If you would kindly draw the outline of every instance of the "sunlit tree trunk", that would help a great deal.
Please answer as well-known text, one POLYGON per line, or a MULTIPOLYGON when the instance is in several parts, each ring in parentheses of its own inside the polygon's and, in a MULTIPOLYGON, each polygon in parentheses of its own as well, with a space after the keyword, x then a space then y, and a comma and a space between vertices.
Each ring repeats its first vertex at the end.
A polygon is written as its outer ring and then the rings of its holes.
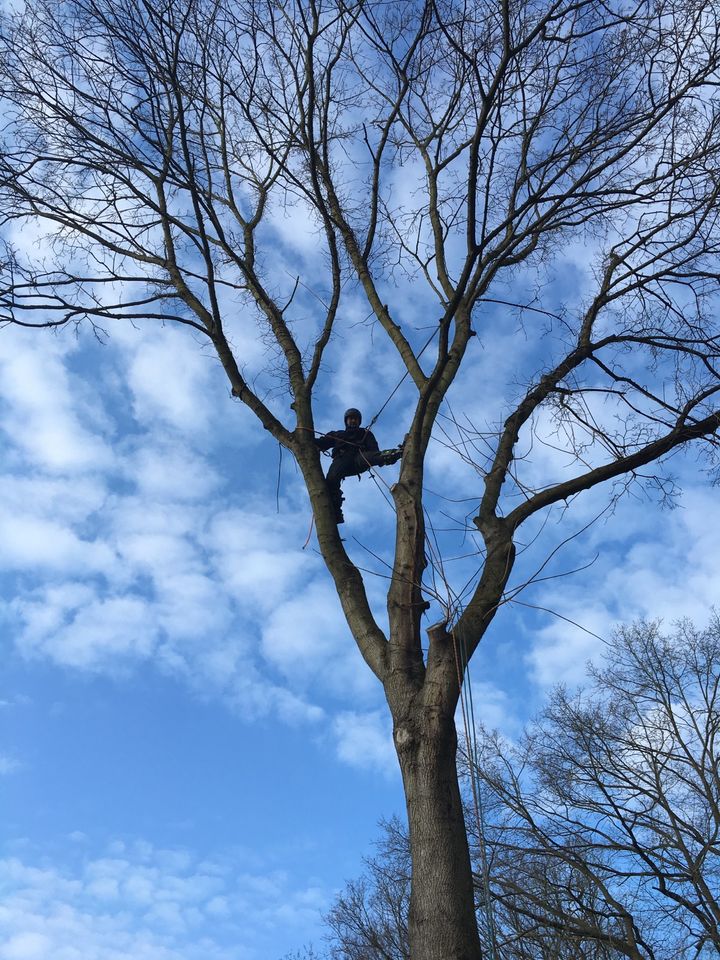
POLYGON ((412 879, 408 927, 412 960, 478 960, 482 956, 474 906, 472 876, 468 844, 456 768, 457 737, 453 718, 439 705, 430 704, 417 709, 417 714, 395 722, 394 738, 403 779, 406 801, 412 868, 412 879))

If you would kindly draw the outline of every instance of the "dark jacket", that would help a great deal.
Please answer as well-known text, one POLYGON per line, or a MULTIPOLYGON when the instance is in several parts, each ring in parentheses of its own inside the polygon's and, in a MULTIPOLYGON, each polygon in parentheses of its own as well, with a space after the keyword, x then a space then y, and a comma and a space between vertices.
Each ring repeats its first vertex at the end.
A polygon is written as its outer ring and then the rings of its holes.
POLYGON ((361 452, 374 452, 379 450, 377 441, 371 431, 363 427, 345 429, 343 430, 332 431, 315 439, 315 443, 322 451, 332 449, 332 458, 348 456, 361 452))

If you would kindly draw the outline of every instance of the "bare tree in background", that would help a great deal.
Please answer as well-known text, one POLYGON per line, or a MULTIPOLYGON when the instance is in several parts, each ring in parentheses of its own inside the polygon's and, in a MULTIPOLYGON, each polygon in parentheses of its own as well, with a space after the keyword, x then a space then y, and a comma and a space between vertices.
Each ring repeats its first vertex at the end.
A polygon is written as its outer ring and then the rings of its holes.
MULTIPOLYGON (((715 615, 705 631, 682 622, 669 637, 661 634, 657 624, 641 623, 619 631, 605 650, 606 667, 594 670, 592 688, 572 694, 556 688, 541 716, 515 747, 495 735, 484 735, 480 775, 486 812, 486 835, 498 960, 671 960, 720 954, 720 621, 715 615)), ((327 913, 329 956, 335 960, 408 960, 410 955, 406 924, 410 883, 408 837, 401 823, 387 822, 363 878, 350 882, 327 913)), ((482 863, 475 823, 470 816, 477 902, 483 900, 482 863)))
MULTIPOLYGON (((516 851, 520 863, 513 864, 509 845, 500 857, 492 847, 492 908, 495 933, 494 956, 499 960, 616 960, 627 955, 622 937, 608 935, 602 924, 603 901, 598 889, 579 872, 538 856, 533 859, 526 851, 516 851), (520 874, 522 878, 522 898, 515 895, 520 874)), ((407 923, 411 880, 409 869, 410 853, 407 831, 397 820, 382 824, 376 854, 365 860, 366 870, 362 876, 347 883, 324 918, 327 927, 326 948, 321 955, 312 947, 285 960, 320 960, 320 956, 329 960, 411 960, 407 923)), ((476 905, 479 912, 484 912, 482 873, 484 866, 475 845, 472 849, 476 888, 476 905)), ((481 934, 483 948, 490 954, 493 947, 481 934)), ((474 828, 470 803, 468 813, 472 836, 474 828)), ((487 924, 479 923, 480 928, 487 934, 487 924)))
POLYGON ((479 0, 475 3, 339 0, 28 0, 1 20, 0 81, 6 117, 0 193, 2 221, 30 222, 49 235, 35 261, 8 247, 0 302, 7 322, 37 326, 141 320, 184 323, 214 348, 236 396, 298 461, 313 508, 319 547, 362 655, 385 690, 406 794, 413 874, 408 930, 413 960, 477 960, 481 953, 473 906, 471 867, 456 768, 455 712, 460 690, 457 649, 471 657, 511 587, 517 540, 526 521, 600 483, 624 485, 643 475, 662 484, 659 460, 696 440, 712 453, 719 423, 716 312, 720 157, 718 102, 719 16, 714 0, 479 0), (397 522, 385 631, 370 608, 362 575, 338 535, 315 444, 314 391, 327 375, 322 362, 348 292, 362 296, 415 391, 399 482, 392 488, 397 522), (486 413, 487 430, 460 437, 460 451, 478 467, 478 491, 471 521, 482 542, 471 584, 449 582, 428 544, 423 499, 423 462, 445 398, 462 371, 473 335, 486 342, 501 333, 493 300, 506 299, 509 280, 521 269, 539 291, 524 316, 535 359, 512 375, 524 387, 486 413), (293 286, 267 270, 270 212, 280 209, 308 217, 324 252, 297 280, 318 297, 314 316, 300 310, 293 286), (558 312, 542 291, 544 272, 565 244, 589 242, 598 249, 594 285, 579 309, 558 312), (417 332, 403 296, 393 305, 386 279, 423 285, 438 307, 433 338, 417 332), (259 323, 278 360, 265 377, 232 348, 243 328, 259 323), (566 454, 567 467, 539 483, 524 455, 534 435, 566 454), (429 631, 429 650, 423 654, 421 616, 428 596, 442 606, 442 621, 429 631), (292 410, 267 400, 279 364, 292 410))
POLYGON ((375 855, 366 859, 366 874, 358 879, 348 882, 344 890, 339 894, 325 917, 328 928, 329 956, 338 960, 410 960, 408 921, 411 881, 411 862, 407 831, 397 818, 380 823, 381 835, 376 844, 377 850, 375 855))
POLYGON ((705 631, 683 622, 670 636, 662 636, 657 624, 642 623, 619 632, 608 647, 605 668, 595 671, 593 692, 573 694, 558 688, 538 723, 516 749, 488 737, 483 778, 504 812, 495 837, 499 876, 512 872, 498 899, 541 933, 556 930, 610 944, 623 956, 644 960, 718 956, 720 952, 720 619, 715 615, 705 631), (568 912, 547 907, 567 898, 583 886, 595 894, 594 909, 568 912), (547 881, 535 886, 528 879, 540 875, 547 881))

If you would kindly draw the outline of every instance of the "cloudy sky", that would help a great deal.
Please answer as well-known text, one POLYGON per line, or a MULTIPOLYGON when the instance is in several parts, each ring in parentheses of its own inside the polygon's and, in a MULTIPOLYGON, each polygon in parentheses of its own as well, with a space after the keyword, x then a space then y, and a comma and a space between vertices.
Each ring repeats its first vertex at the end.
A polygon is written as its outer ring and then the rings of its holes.
MULTIPOLYGON (((0 690, 0 960, 276 960, 322 936, 321 915, 346 880, 359 874, 381 818, 404 813, 382 694, 353 645, 310 531, 311 513, 295 467, 231 394, 217 362, 191 331, 169 326, 117 324, 98 340, 89 329, 46 331, 0 328, 0 623, 3 669, 0 690)), ((476 711, 485 723, 515 737, 555 682, 579 683, 615 624, 641 616, 703 620, 718 597, 720 525, 716 491, 705 483, 694 450, 671 463, 685 491, 679 508, 666 511, 637 487, 608 512, 607 490, 597 489, 546 516, 526 533, 512 585, 537 580, 501 610, 471 666, 476 711)), ((475 571, 477 544, 457 526, 476 505, 482 478, 448 446, 452 419, 481 426, 500 422, 553 337, 535 336, 543 325, 497 305, 484 308, 462 378, 451 393, 428 456, 427 496, 451 578, 462 585, 475 571)), ((317 423, 323 430, 340 427, 344 408, 359 405, 370 420, 403 375, 350 289, 319 385, 317 423)), ((344 535, 348 552, 367 573, 369 596, 381 618, 394 515, 385 488, 398 473, 395 467, 347 484, 344 535)), ((318 260, 316 236, 299 213, 276 210, 268 227, 267 271, 291 292, 295 268, 318 260)), ((583 244, 565 251, 548 287, 551 304, 579 305, 591 277, 594 251, 583 244)), ((382 293, 413 342, 425 342, 438 310, 413 287, 387 284, 382 293)), ((412 390, 406 381, 373 428, 382 447, 394 446, 406 433, 412 390)), ((234 347, 252 370, 269 361, 254 323, 241 315, 228 319, 234 347)), ((527 443, 525 466, 532 480, 562 476, 569 463, 555 447, 527 443)), ((295 308, 311 328, 317 309, 311 291, 300 289, 295 308)), ((268 402, 289 423, 289 398, 270 380, 268 402)), ((7 239, 31 253, 37 239, 25 224, 7 239)), ((397 191, 413 181, 406 168, 398 174, 397 191)))

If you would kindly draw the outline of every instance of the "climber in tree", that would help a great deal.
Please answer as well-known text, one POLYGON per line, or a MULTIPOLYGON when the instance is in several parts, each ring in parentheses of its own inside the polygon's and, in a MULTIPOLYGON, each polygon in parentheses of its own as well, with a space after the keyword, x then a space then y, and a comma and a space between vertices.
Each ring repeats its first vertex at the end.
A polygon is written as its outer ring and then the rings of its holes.
POLYGON ((315 441, 321 451, 332 449, 332 463, 327 473, 326 480, 335 511, 337 524, 343 523, 342 502, 344 498, 341 491, 342 480, 350 476, 357 476, 379 463, 379 447, 376 439, 369 429, 361 427, 362 413, 355 408, 349 408, 344 415, 345 429, 333 431, 317 437, 315 441))

